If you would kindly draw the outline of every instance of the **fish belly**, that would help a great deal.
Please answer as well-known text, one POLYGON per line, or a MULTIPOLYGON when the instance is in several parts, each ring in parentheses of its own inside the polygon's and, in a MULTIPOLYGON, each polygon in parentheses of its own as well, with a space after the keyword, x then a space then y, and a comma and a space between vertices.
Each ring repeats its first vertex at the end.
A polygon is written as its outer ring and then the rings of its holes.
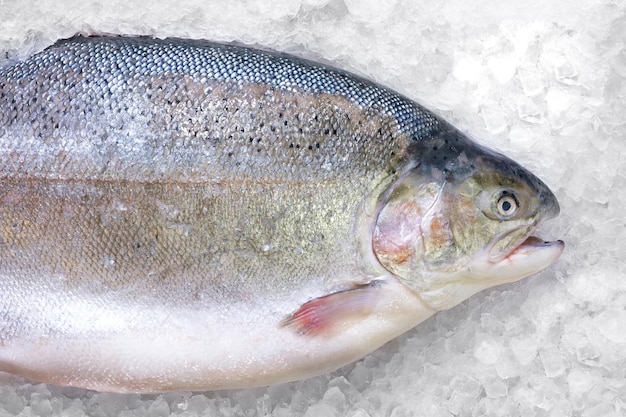
POLYGON ((335 337, 309 337, 281 327, 281 320, 309 300, 368 279, 354 264, 353 227, 339 224, 348 219, 336 211, 341 209, 327 201, 336 191, 290 187, 282 192, 255 184, 256 191, 240 184, 234 190, 221 186, 162 184, 75 183, 45 180, 2 180, 0 187, 0 239, 3 245, 0 257, 0 286, 3 323, 0 329, 0 369, 43 381, 110 391, 154 391, 246 386, 282 381, 325 371, 358 357, 363 349, 371 350, 371 341, 360 346, 341 342, 335 337), (316 216, 305 207, 318 204, 323 214, 316 216), (315 225, 314 217, 328 226, 315 225))

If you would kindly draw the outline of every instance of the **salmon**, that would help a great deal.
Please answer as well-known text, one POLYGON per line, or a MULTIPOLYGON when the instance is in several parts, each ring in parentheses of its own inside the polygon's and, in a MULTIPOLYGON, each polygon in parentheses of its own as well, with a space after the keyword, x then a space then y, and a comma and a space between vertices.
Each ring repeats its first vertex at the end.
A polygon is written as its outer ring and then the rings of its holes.
POLYGON ((538 225, 560 213, 556 197, 541 180, 509 158, 476 144, 451 125, 404 96, 356 75, 285 54, 205 41, 119 37, 78 37, 60 42, 22 62, 0 69, 0 370, 42 382, 112 392, 154 392, 251 387, 290 381, 328 372, 364 356, 443 309, 450 308, 484 288, 521 279, 551 265, 563 251, 563 241, 546 242, 531 235, 538 225))

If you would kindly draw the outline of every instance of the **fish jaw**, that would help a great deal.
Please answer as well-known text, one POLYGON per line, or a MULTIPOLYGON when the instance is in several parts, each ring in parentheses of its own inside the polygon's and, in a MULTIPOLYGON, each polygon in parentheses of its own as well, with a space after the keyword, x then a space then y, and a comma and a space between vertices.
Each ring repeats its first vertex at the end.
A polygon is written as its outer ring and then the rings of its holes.
MULTIPOLYGON (((564 250, 564 243, 562 240, 550 241, 546 241, 534 236, 530 236, 502 259, 495 262, 485 261, 484 258, 488 258, 488 255, 481 255, 477 261, 484 265, 484 276, 494 277, 499 281, 495 284, 513 282, 538 272, 548 267, 558 259, 564 250)), ((477 265, 475 268, 480 269, 477 265)))
MULTIPOLYGON (((423 301, 431 308, 437 310, 444 310, 454 306, 482 290, 498 285, 514 282, 543 270, 555 262, 563 252, 565 244, 562 240, 546 242, 534 236, 530 236, 524 240, 504 257, 496 261, 492 261, 488 249, 478 253, 470 262, 468 267, 447 277, 445 284, 438 288, 428 291, 421 291, 420 295, 423 301)), ((435 275, 446 275, 443 271, 435 275)))

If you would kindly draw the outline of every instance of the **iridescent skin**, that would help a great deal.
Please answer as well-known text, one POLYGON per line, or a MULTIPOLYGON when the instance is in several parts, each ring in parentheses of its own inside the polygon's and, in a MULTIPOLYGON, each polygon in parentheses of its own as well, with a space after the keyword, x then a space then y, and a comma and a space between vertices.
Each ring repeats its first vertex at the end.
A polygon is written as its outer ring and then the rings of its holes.
POLYGON ((122 38, 79 38, 62 42, 21 63, 0 70, 0 344, 0 369, 39 381, 108 391, 139 392, 243 387, 282 382, 326 372, 361 357, 440 310, 451 307, 481 289, 522 278, 548 266, 562 253, 562 242, 540 243, 527 237, 541 221, 559 214, 555 197, 541 181, 508 158, 483 149, 415 103, 391 91, 355 76, 285 55, 205 42, 122 38), (500 213, 515 204, 513 216, 500 213))

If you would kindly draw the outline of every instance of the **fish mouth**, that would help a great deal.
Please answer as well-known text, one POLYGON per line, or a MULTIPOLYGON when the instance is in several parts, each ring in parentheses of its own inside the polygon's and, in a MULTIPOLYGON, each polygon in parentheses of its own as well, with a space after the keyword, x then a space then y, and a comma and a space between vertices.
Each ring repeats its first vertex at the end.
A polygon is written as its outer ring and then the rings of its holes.
POLYGON ((494 239, 487 249, 488 255, 488 261, 491 263, 498 263, 510 257, 518 251, 522 252, 527 251, 531 248, 536 248, 548 246, 552 244, 558 244, 559 241, 552 242, 546 241, 530 234, 536 230, 536 224, 529 226, 523 226, 507 232, 494 239))
POLYGON ((527 236, 519 245, 515 247, 501 259, 509 259, 509 258, 521 255, 527 255, 542 250, 551 249, 557 249, 559 250, 557 258, 561 254, 564 248, 564 242, 561 240, 551 241, 547 241, 535 236, 527 236))
POLYGON ((520 239, 520 243, 508 251, 497 254, 492 258, 491 253, 489 261, 492 266, 495 270, 506 269, 506 272, 501 275, 504 282, 508 282, 515 281, 521 278, 538 272, 548 267, 558 259, 564 250, 564 243, 562 240, 546 241, 538 237, 530 235, 530 231, 520 239))

